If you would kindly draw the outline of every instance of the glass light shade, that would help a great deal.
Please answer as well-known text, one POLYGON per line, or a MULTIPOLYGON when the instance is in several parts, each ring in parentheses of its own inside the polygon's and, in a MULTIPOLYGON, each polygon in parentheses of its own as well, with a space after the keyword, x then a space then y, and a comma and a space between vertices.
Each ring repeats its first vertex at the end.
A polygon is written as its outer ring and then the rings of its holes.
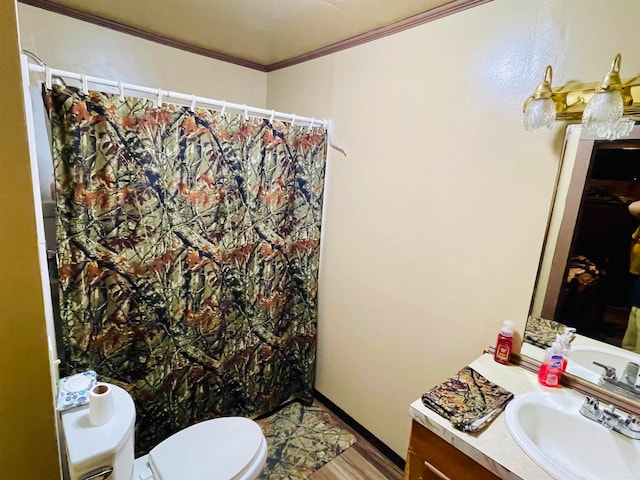
POLYGON ((599 138, 604 138, 608 140, 615 140, 629 136, 632 130, 635 123, 633 119, 621 119, 612 126, 606 128, 602 127, 598 130, 595 130, 596 134, 599 138))
POLYGON ((620 138, 627 137, 630 135, 635 123, 634 119, 620 119, 613 130, 606 138, 610 140, 615 140, 620 138))
POLYGON ((623 102, 621 94, 619 90, 608 91, 596 93, 587 104, 583 113, 582 122, 585 129, 593 131, 599 138, 609 138, 612 136, 620 137, 618 132, 621 126, 618 125, 623 113, 623 102))
POLYGON ((531 131, 543 127, 551 128, 556 116, 556 106, 554 101, 550 98, 540 98, 538 99, 532 99, 527 106, 524 113, 524 127, 526 131, 531 131))

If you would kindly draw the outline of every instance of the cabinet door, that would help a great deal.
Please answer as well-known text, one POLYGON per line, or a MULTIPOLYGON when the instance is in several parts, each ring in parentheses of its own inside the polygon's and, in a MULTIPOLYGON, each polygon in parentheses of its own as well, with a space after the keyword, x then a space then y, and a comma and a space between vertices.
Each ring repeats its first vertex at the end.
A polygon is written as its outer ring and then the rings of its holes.
POLYGON ((413 421, 405 471, 405 480, 456 480, 500 480, 498 477, 444 440, 418 423, 413 421))
POLYGON ((442 472, 435 467, 424 460, 411 453, 408 453, 405 473, 405 480, 452 480, 442 472))

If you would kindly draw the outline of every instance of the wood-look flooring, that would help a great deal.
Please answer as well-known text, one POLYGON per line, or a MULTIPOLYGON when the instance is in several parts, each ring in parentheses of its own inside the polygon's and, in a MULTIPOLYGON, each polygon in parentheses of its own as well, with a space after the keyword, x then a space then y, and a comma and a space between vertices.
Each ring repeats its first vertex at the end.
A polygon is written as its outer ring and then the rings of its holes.
POLYGON ((403 476, 403 471, 361 435, 344 422, 319 401, 315 399, 314 404, 329 412, 335 424, 340 426, 354 435, 357 439, 355 444, 333 460, 325 465, 310 476, 308 480, 401 480, 403 476))

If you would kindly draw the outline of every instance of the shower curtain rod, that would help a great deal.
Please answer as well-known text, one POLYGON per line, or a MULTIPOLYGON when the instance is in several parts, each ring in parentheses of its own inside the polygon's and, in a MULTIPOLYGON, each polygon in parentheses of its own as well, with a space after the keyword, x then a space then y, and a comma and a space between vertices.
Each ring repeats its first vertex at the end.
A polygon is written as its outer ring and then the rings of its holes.
POLYGON ((301 116, 255 107, 198 96, 186 94, 155 88, 147 87, 90 76, 53 68, 43 65, 28 63, 30 72, 45 73, 45 83, 50 84, 52 77, 59 77, 81 81, 83 90, 87 90, 88 82, 114 87, 119 89, 121 96, 124 96, 124 89, 158 96, 158 105, 162 104, 162 98, 177 99, 190 102, 192 111, 196 103, 212 105, 220 108, 222 113, 227 109, 243 111, 246 119, 250 113, 266 117, 271 120, 275 117, 290 120, 292 124, 298 122, 310 126, 321 126, 330 132, 330 120, 301 116))

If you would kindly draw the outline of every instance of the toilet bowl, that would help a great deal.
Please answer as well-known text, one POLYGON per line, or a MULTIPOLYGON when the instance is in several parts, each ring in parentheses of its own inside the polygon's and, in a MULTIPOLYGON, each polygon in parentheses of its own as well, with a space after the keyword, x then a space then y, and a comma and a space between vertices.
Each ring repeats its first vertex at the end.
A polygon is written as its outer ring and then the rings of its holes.
POLYGON ((202 422, 184 429, 171 436, 152 449, 149 454, 136 460, 134 464, 134 480, 169 480, 190 479, 251 480, 257 478, 266 463, 267 445, 260 427, 250 419, 238 417, 227 417, 202 422))
POLYGON ((267 453, 267 443, 259 426, 250 419, 238 417, 227 417, 204 421, 181 430, 163 441, 151 450, 149 454, 134 460, 134 440, 135 406, 129 394, 121 388, 114 385, 109 385, 114 403, 114 416, 103 426, 93 426, 89 419, 89 405, 61 412, 61 423, 70 480, 98 480, 102 479, 117 480, 252 480, 257 479, 265 465, 267 453))

